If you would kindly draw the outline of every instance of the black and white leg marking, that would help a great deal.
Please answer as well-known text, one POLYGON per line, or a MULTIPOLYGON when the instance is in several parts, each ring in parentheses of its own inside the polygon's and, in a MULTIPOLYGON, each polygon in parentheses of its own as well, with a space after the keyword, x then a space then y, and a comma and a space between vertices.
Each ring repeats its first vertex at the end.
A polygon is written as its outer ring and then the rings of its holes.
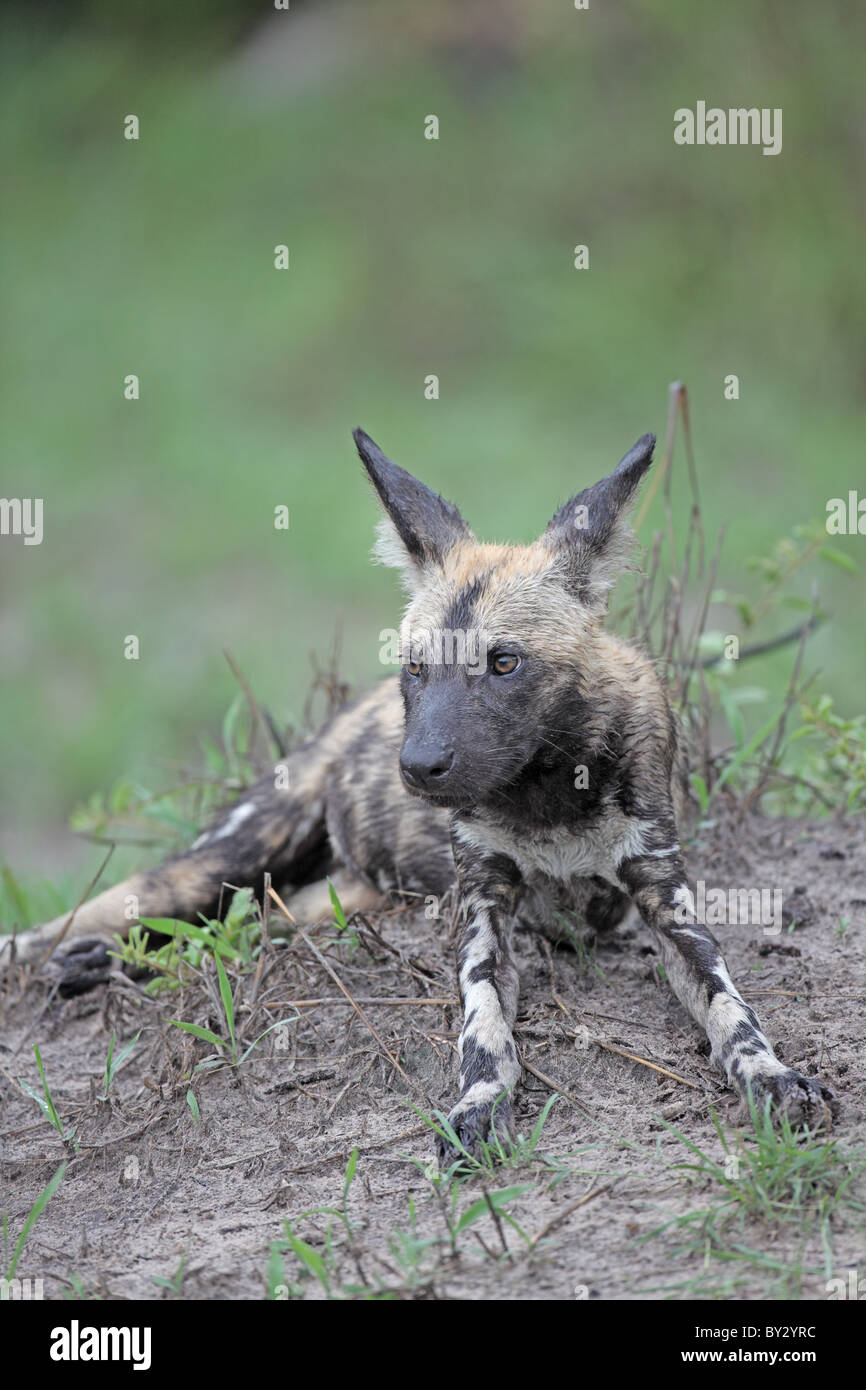
POLYGON ((707 1033, 711 1046, 711 1057, 743 1099, 744 1114, 750 1092, 759 1108, 769 1095, 776 1109, 786 1114, 792 1123, 808 1122, 813 1126, 823 1123, 833 1102, 833 1092, 816 1078, 808 1078, 785 1066, 775 1055, 753 1009, 742 998, 731 979, 717 941, 705 925, 695 920, 694 903, 676 845, 667 850, 658 850, 622 860, 616 873, 633 897, 642 916, 654 932, 667 976, 676 995, 707 1033))
MULTIPOLYGON (((491 1124, 502 1143, 511 1137, 512 1114, 509 1093, 519 1078, 520 1068, 512 1032, 517 1007, 518 975, 510 950, 511 927, 522 877, 512 860, 503 854, 486 854, 462 844, 456 827, 452 846, 458 875, 458 980, 464 1015, 458 1046, 460 1061, 460 1098, 447 1117, 461 1143, 470 1153, 478 1141, 490 1137, 491 1124)), ((440 1142, 439 1161, 452 1163, 462 1155, 451 1146, 440 1142)))

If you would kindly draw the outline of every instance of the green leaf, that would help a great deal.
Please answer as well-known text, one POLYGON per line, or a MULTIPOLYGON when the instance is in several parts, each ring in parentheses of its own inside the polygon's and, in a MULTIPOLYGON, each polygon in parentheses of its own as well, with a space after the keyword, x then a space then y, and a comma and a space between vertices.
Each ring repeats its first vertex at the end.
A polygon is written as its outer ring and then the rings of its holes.
POLYGON ((710 799, 708 789, 704 778, 696 772, 691 774, 690 781, 698 797, 702 815, 705 814, 708 808, 710 799))
POLYGON ((254 897, 252 888, 243 888, 235 891, 228 909, 225 915, 225 930, 230 932, 244 925, 253 914, 254 908, 254 897))
POLYGON ((178 1027, 202 1040, 207 1041, 217 1046, 220 1050, 224 1050, 226 1046, 226 1042, 209 1030, 193 1024, 176 1020, 169 1020, 170 1024, 178 1027))
POLYGON ((740 766, 749 759, 769 735, 781 718, 784 711, 784 704, 777 711, 753 737, 748 743, 741 747, 724 769, 713 791, 718 791, 740 766))
POLYGON ((48 1112, 55 1127, 62 1136, 63 1132, 63 1125, 57 1112, 48 1086, 40 1053, 37 1045, 34 1043, 34 1051, 41 1081, 43 1086, 45 1098, 48 1108, 48 1112))
POLYGON ((267 1270, 267 1297, 272 1300, 276 1300, 276 1292, 278 1288, 285 1287, 285 1275, 280 1244, 271 1241, 267 1270))
POLYGON ((236 1045, 234 1012, 232 991, 221 959, 219 955, 215 957, 219 983, 220 993, 231 1040, 232 1050, 236 1052, 236 1045))
POLYGON ((296 1236, 287 1223, 286 1230, 288 1242, 296 1256, 301 1262, 319 1281, 326 1292, 330 1293, 330 1286, 324 1261, 319 1253, 311 1246, 296 1236))
POLYGON ((751 627, 755 620, 754 609, 750 602, 745 598, 741 598, 736 601, 735 607, 737 612, 746 627, 751 627))
POLYGON ((232 959, 240 959, 240 953, 222 934, 218 937, 211 931, 186 923, 180 923, 171 919, 149 919, 140 919, 143 925, 153 931, 177 939, 186 938, 199 944, 216 956, 220 955, 232 959))
POLYGON ((115 1076, 125 1060, 130 1055, 141 1035, 141 1028, 126 1046, 120 1052, 116 1059, 112 1059, 112 1055, 115 1039, 113 1034, 106 1063, 106 1068, 104 1080, 104 1091, 106 1095, 115 1076))
POLYGON ((20 1256, 33 1225, 54 1195, 61 1182, 68 1163, 63 1162, 35 1201, 26 1219, 14 1251, 12 1261, 6 1275, 7 1280, 11 1280, 14 1276, 20 1256))
POLYGON ((328 880, 329 895, 332 904, 336 923, 343 930, 347 930, 348 925, 346 917, 333 884, 329 878, 328 880))
POLYGON ((488 1194, 472 1204, 462 1215, 457 1223, 456 1230, 458 1234, 484 1214, 490 1214, 490 1204, 497 1212, 509 1203, 532 1189, 533 1184, 522 1184, 513 1186, 488 1194))
POLYGON ((186 1100, 195 1123, 198 1125, 200 1118, 200 1110, 198 1100, 191 1088, 186 1091, 186 1100))
POLYGON ((351 1154, 347 1165, 344 1183, 343 1199, 344 1205, 351 1185, 354 1178, 357 1166, 359 1148, 355 1147, 351 1154))
POLYGON ((824 546, 817 552, 820 557, 834 564, 848 573, 859 574, 859 568, 855 561, 846 553, 829 546, 824 546))
POLYGON ((811 611, 813 608, 813 602, 803 598, 791 595, 779 597, 778 604, 801 611, 811 611))

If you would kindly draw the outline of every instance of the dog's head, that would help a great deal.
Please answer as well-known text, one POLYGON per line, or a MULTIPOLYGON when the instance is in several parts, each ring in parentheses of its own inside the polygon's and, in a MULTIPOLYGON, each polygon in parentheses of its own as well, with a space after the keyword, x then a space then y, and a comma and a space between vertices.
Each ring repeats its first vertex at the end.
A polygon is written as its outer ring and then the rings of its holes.
POLYGON ((354 431, 356 446, 385 510, 376 551, 379 560, 400 570, 410 596, 401 631, 401 680, 406 716, 400 771, 409 790, 445 806, 473 806, 515 781, 533 759, 568 741, 562 720, 574 723, 593 634, 605 612, 608 593, 621 570, 633 539, 626 520, 628 508, 651 461, 656 437, 644 434, 610 475, 575 496, 558 510, 540 538, 528 546, 484 544, 477 540, 456 508, 388 459, 362 430, 354 431))

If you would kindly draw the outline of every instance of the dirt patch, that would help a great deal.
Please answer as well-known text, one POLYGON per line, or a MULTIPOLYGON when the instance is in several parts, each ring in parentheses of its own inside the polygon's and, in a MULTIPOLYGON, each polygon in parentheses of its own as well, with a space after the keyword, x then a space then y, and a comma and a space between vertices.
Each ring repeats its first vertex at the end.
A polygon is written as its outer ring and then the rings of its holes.
MULTIPOLYGON (((3 1009, 0 1174, 12 1246, 37 1196, 66 1156, 64 1180, 29 1236, 17 1275, 43 1279, 46 1298, 73 1289, 113 1299, 172 1297, 165 1285, 184 1260, 179 1290, 184 1298, 325 1297, 324 1284, 308 1269, 319 1260, 332 1293, 352 1297, 579 1299, 827 1297, 826 1280, 866 1266, 862 1213, 841 1204, 822 1220, 769 1222, 753 1214, 736 1227, 735 1243, 759 1258, 722 1258, 701 1222, 655 1229, 708 1206, 724 1192, 714 1178, 675 1166, 696 1158, 663 1120, 719 1163, 728 1161, 711 1119, 712 1105, 733 1134, 736 1103, 707 1061, 702 1035, 660 979, 649 932, 635 919, 575 952, 526 933, 517 938, 521 991, 518 1037, 530 1068, 517 1105, 518 1127, 528 1136, 554 1087, 559 1093, 531 1159, 467 1181, 451 1195, 437 1194, 425 1170, 432 1157, 431 1135, 410 1105, 447 1110, 456 1092, 453 944, 445 925, 406 910, 355 924, 357 944, 333 944, 333 932, 319 926, 313 939, 368 1021, 351 1008, 315 953, 299 940, 268 952, 258 979, 246 976, 237 993, 238 1019, 248 1041, 302 1000, 342 1000, 299 1007, 299 1017, 263 1039, 237 1074, 226 1067, 183 1079, 213 1048, 168 1025, 171 1018, 192 1019, 223 1033, 215 982, 151 1001, 132 983, 119 980, 83 999, 48 1005, 44 988, 9 979, 3 1009), (15 1078, 40 1089, 32 1044, 39 1044, 52 1096, 65 1123, 78 1123, 78 1152, 68 1152, 15 1078), (99 1100, 109 1038, 127 1039, 141 1028, 141 1038, 111 1086, 109 1102, 99 1100), (448 1232, 485 1194, 516 1186, 500 1219, 488 1208, 452 1238, 448 1232), (346 1219, 301 1214, 342 1203, 345 1170, 355 1147, 359 1158, 345 1205, 346 1219), (307 1256, 273 1244, 286 1240, 286 1217, 313 1253, 307 1256), (197 1123, 186 1096, 192 1088, 200 1111, 197 1123)), ((866 1027, 864 821, 773 821, 729 813, 702 834, 689 855, 690 873, 711 887, 780 889, 785 923, 778 934, 755 925, 716 926, 735 982, 758 1011, 784 1062, 828 1081, 842 1102, 833 1137, 846 1154, 862 1140, 866 1095, 861 1058, 866 1027)))

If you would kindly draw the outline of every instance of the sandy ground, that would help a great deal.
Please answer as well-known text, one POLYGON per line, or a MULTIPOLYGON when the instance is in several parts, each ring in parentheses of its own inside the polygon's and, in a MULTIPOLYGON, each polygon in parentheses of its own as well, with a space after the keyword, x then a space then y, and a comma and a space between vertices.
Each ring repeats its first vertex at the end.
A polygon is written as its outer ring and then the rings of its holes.
MULTIPOLYGON (((188 1076, 191 1066, 214 1050, 167 1024, 176 1016, 222 1030, 215 994, 198 985, 153 1002, 124 979, 71 1002, 47 1001, 46 987, 17 973, 5 980, 0 1051, 0 1212, 5 1212, 12 1246, 36 1197, 66 1155, 65 1179, 30 1235, 17 1275, 43 1279, 45 1297, 60 1298, 71 1286, 106 1299, 149 1299, 175 1296, 153 1278, 169 1279, 183 1260, 183 1298, 324 1297, 324 1289, 290 1251, 271 1253, 288 1219, 325 1262, 331 1291, 341 1296, 461 1299, 827 1298, 826 1279, 866 1265, 863 1212, 838 1208, 826 1228, 832 1254, 824 1255, 817 1224, 745 1222, 730 1238, 760 1258, 715 1258, 704 1233, 656 1227, 709 1205, 722 1189, 678 1166, 694 1157, 663 1120, 718 1161, 725 1161, 709 1107, 733 1130, 736 1103, 708 1063, 701 1034, 659 978, 649 932, 633 919, 579 953, 521 933, 517 945, 522 984, 518 1039, 530 1067, 517 1106, 519 1128, 529 1135, 554 1087, 559 1093, 531 1162, 465 1182, 453 1196, 458 1217, 488 1192, 526 1184, 506 1208, 522 1232, 485 1211, 452 1241, 448 1234, 449 1198, 437 1197, 430 1179, 431 1136, 409 1101, 426 1111, 450 1107, 455 1085, 456 1008, 450 931, 413 910, 356 923, 358 945, 333 944, 334 931, 318 926, 312 939, 365 1016, 360 1018, 307 942, 270 948, 256 983, 246 976, 237 995, 239 1024, 248 1040, 292 1010, 288 1000, 344 1000, 300 1007, 300 1017, 266 1037, 237 1074, 226 1068, 188 1076), (15 1079, 39 1086, 32 1043, 38 1042, 57 1109, 77 1130, 78 1151, 68 1151, 15 1079), (104 1102, 98 1099, 109 1036, 128 1037, 142 1035, 104 1102), (340 1206, 347 1160, 357 1146, 358 1160, 346 1207, 352 1237, 335 1217, 302 1215, 312 1208, 340 1206), (410 1198, 419 1248, 406 1260, 398 1233, 411 1230, 410 1198), (201 1112, 197 1123, 186 1100, 191 1084, 201 1112)), ((866 827, 863 821, 769 821, 728 811, 692 847, 690 872, 711 886, 780 888, 786 928, 770 936, 758 924, 716 927, 734 979, 760 1015, 783 1060, 833 1085, 841 1104, 833 1138, 846 1154, 860 1146, 864 1130, 866 827)))

